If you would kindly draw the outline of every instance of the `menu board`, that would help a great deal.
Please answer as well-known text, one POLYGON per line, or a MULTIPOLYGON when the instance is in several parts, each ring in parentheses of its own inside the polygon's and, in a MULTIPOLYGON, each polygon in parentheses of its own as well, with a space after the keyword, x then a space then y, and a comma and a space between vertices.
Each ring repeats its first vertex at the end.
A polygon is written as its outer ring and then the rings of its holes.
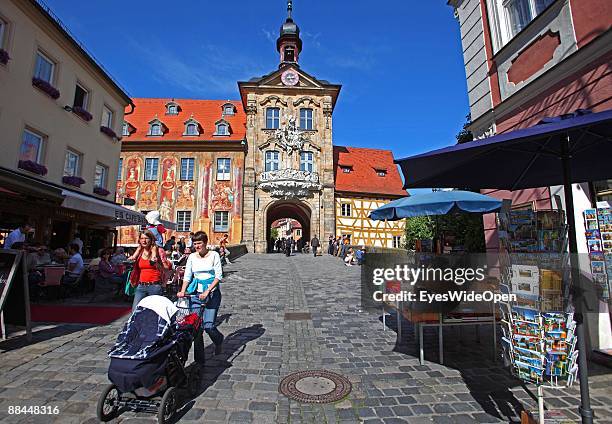
POLYGON ((29 338, 30 331, 29 304, 29 300, 25 290, 27 281, 22 264, 22 260, 23 252, 15 250, 0 250, 0 330, 2 338, 6 338, 6 331, 4 325, 5 321, 16 324, 26 326, 29 338))

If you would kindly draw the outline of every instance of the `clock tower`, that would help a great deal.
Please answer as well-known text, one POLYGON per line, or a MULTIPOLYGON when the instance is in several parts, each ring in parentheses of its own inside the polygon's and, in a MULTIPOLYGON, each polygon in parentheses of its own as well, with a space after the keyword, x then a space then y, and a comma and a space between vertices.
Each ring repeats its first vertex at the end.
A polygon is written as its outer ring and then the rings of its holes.
POLYGON ((272 225, 281 219, 292 218, 300 222, 302 242, 309 241, 315 234, 321 241, 335 232, 334 175, 332 136, 332 115, 341 86, 320 80, 304 71, 297 63, 302 47, 299 28, 292 18, 293 2, 289 0, 287 4, 287 17, 281 26, 277 44, 280 60, 279 68, 266 75, 238 83, 242 103, 247 115, 246 126, 246 137, 247 149, 243 188, 243 225, 242 240, 251 252, 262 253, 269 251, 272 225))

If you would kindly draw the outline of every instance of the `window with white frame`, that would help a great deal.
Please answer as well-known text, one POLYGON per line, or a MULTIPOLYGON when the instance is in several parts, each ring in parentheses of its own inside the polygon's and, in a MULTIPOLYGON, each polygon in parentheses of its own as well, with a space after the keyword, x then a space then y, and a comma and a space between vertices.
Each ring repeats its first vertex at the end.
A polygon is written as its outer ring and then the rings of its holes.
POLYGON ((194 165, 195 161, 194 158, 182 158, 181 161, 180 176, 180 180, 185 181, 192 181, 194 178, 194 165))
POLYGON ((153 181, 158 179, 159 159, 157 158, 145 158, 145 165, 144 180, 153 181))
POLYGON ((150 124, 149 133, 148 135, 153 136, 159 136, 163 135, 163 131, 162 126, 160 122, 154 122, 150 124))
POLYGON ((35 64, 34 77, 47 82, 47 83, 52 84, 54 75, 55 65, 54 61, 52 60, 42 52, 38 51, 35 64))
POLYGON ((108 167, 102 164, 98 163, 97 163, 95 168, 94 183, 94 187, 97 187, 106 189, 107 184, 108 168, 108 167))
POLYGON ((303 171, 309 172, 313 172, 314 166, 314 156, 312 152, 301 152, 300 155, 300 170, 303 171))
POLYGON ((214 220, 214 232, 229 232, 229 211, 215 211, 214 220))
POLYGON ((266 109, 266 128, 269 129, 278 129, 280 126, 280 108, 271 107, 266 109))
POLYGON ((279 170, 279 151, 266 151, 265 154, 265 172, 271 171, 275 171, 279 170))
POLYGON ((376 169, 375 171, 379 177, 385 177, 387 174, 387 170, 385 169, 376 169))
POLYGON ((196 123, 191 122, 191 123, 186 124, 185 135, 190 136, 198 136, 199 134, 198 128, 196 123))
POLYGON ((224 123, 220 123, 216 125, 216 131, 215 135, 229 135, 228 126, 228 125, 224 123))
POLYGON ((75 94, 73 103, 73 107, 79 107, 86 110, 88 109, 89 91, 80 84, 78 82, 75 87, 75 94))
POLYGON ((177 231, 182 232, 187 232, 191 231, 191 211, 177 211, 177 231))
POLYGON ((223 107, 223 115, 230 116, 234 115, 235 113, 234 105, 230 104, 225 104, 223 107))
POLYGON ((350 217, 351 215, 351 204, 349 203, 342 203, 341 206, 341 216, 350 217))
POLYGON ((352 167, 350 166, 340 166, 341 169, 343 173, 351 173, 352 169, 352 167))
POLYGON ((110 128, 112 128, 113 124, 113 112, 108 106, 104 105, 103 109, 102 120, 101 125, 110 128))
POLYGON ((178 104, 173 102, 170 102, 166 104, 166 114, 169 115, 178 115, 179 111, 179 106, 178 104))
POLYGON ((392 236, 392 247, 397 249, 402 248, 402 236, 392 236))
POLYGON ((41 163, 43 147, 44 141, 46 137, 41 134, 28 129, 24 129, 22 137, 22 143, 20 148, 19 161, 30 161, 36 163, 41 163))
POLYGON ((80 176, 80 171, 81 159, 82 155, 74 150, 68 149, 65 156, 64 176, 80 176))
POLYGON ((300 117, 299 126, 301 130, 311 130, 314 128, 313 121, 313 109, 307 108, 304 108, 300 109, 300 117))
POLYGON ((496 52, 500 49, 520 32, 533 20, 556 0, 487 0, 490 6, 489 9, 493 16, 489 16, 493 21, 493 37, 496 52))
POLYGON ((130 134, 130 127, 129 123, 128 123, 124 121, 122 127, 122 136, 129 136, 130 134))
POLYGON ((216 179, 222 181, 229 181, 230 179, 231 159, 227 158, 217 158, 217 174, 216 179))
POLYGON ((122 178, 123 159, 124 158, 120 158, 119 161, 118 166, 117 179, 119 182, 122 178))

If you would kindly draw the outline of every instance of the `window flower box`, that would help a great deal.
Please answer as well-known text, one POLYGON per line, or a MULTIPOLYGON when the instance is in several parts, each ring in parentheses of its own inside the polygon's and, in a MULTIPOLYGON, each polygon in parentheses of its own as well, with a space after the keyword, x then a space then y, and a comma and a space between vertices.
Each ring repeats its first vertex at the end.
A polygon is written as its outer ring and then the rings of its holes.
POLYGON ((100 131, 109 137, 114 139, 118 138, 115 132, 110 128, 106 126, 101 126, 100 129, 100 131))
POLYGON ((49 96, 54 99, 58 99, 60 96, 60 92, 54 87, 46 81, 43 80, 35 77, 32 80, 32 85, 38 88, 49 96))
POLYGON ((7 51, 3 49, 0 49, 0 64, 5 65, 6 65, 11 58, 10 57, 7 51))
POLYGON ((82 119, 86 121, 91 121, 93 118, 92 114, 90 113, 85 109, 79 106, 74 106, 71 111, 82 119))
POLYGON ((29 160, 25 161, 21 159, 18 163, 18 167, 21 169, 43 176, 47 174, 48 170, 47 169, 44 165, 29 160))
POLYGON ((110 191, 104 188, 100 187, 94 187, 93 192, 98 195, 103 196, 108 196, 110 193, 110 191))
POLYGON ((64 176, 62 179, 62 183, 76 187, 80 187, 81 185, 85 183, 85 181, 83 178, 76 176, 64 176))

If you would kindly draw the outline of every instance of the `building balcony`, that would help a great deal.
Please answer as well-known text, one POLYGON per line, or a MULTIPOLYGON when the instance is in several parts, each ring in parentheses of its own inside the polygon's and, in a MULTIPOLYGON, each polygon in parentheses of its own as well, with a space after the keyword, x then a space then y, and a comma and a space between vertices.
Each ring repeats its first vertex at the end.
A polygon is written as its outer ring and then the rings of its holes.
POLYGON ((283 198, 296 198, 311 197, 313 192, 321 189, 322 187, 319 181, 319 174, 315 172, 302 171, 294 169, 284 169, 280 170, 264 172, 259 174, 258 179, 258 188, 270 193, 272 197, 283 198))

